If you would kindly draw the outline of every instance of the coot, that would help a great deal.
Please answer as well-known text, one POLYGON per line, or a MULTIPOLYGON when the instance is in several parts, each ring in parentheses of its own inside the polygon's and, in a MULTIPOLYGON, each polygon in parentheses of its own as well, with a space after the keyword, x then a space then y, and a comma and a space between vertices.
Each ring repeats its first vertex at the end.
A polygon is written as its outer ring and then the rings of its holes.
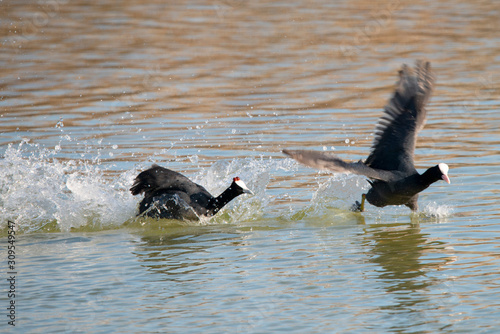
POLYGON ((137 176, 133 185, 130 189, 132 195, 145 194, 144 198, 141 202, 139 208, 139 215, 160 219, 198 220, 202 216, 213 216, 223 207, 233 199, 238 196, 245 193, 249 194, 253 194, 239 177, 235 177, 232 183, 223 193, 216 197, 212 196, 205 188, 200 185, 193 182, 183 175, 177 172, 159 166, 155 164, 151 168, 142 172, 137 176))
POLYGON ((429 62, 417 61, 414 72, 407 65, 403 65, 399 73, 399 79, 394 94, 385 107, 384 114, 379 120, 375 130, 375 135, 370 154, 365 161, 347 162, 330 153, 302 150, 283 150, 284 153, 306 165, 335 172, 348 172, 368 177, 371 188, 367 194, 363 194, 361 203, 357 202, 353 208, 357 211, 363 211, 365 198, 369 203, 378 207, 383 207, 389 205, 405 205, 413 211, 418 211, 418 194, 438 180, 443 180, 450 184, 448 173, 449 167, 444 162, 428 169, 422 175, 417 172, 414 165, 414 152, 417 134, 424 126, 426 119, 426 111, 425 106, 430 97, 434 82, 434 76, 429 62))

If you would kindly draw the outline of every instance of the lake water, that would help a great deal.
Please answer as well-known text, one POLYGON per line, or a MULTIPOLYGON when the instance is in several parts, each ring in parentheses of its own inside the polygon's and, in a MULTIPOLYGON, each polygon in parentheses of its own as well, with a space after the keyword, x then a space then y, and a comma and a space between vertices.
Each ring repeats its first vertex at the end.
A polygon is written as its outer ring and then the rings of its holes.
POLYGON ((230 0, 166 2, 158 1, 53 1, 0 1, 0 65, 0 193, 1 261, 0 331, 26 333, 272 333, 496 333, 500 324, 500 134, 500 6, 494 0, 477 3, 460 1, 250 1, 230 0), (368 207, 365 213, 350 213, 349 208, 369 186, 363 177, 320 172, 297 164, 280 153, 283 148, 327 150, 353 161, 367 157, 372 140, 374 126, 392 92, 400 65, 421 58, 431 61, 438 81, 428 107, 428 123, 417 139, 416 164, 420 172, 442 161, 449 164, 451 185, 438 181, 420 195, 420 212, 412 215, 407 207, 368 207), (154 163, 179 171, 218 195, 235 176, 242 178, 256 196, 240 196, 215 217, 197 223, 134 220, 140 198, 128 192, 136 175, 154 163), (15 301, 15 327, 8 324, 9 306, 15 301), (14 267, 8 267, 8 245, 15 246, 14 267), (15 242, 8 243, 9 220, 15 231, 15 242), (16 297, 8 295, 13 282, 16 297))

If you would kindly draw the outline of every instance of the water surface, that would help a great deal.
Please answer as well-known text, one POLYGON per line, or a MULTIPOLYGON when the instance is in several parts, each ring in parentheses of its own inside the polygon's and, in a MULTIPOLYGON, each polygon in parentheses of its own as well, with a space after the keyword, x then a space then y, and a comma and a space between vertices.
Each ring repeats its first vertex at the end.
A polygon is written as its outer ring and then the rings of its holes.
MULTIPOLYGON (((0 83, 0 222, 4 259, 7 255, 7 221, 16 224, 16 328, 8 326, 4 312, 1 328, 29 333, 106 332, 174 333, 270 332, 347 333, 494 333, 499 325, 499 190, 500 62, 499 7, 494 0, 478 4, 459 1, 346 1, 280 2, 223 0, 170 3, 135 1, 105 3, 57 0, 52 2, 6 1, 0 3, 1 78, 0 83), (368 208, 365 213, 350 213, 349 208, 369 186, 363 177, 320 173, 283 157, 282 148, 333 150, 345 159, 359 160, 367 156, 373 137, 373 128, 393 90, 399 67, 421 58, 431 61, 438 81, 428 107, 428 123, 417 139, 416 164, 421 171, 442 161, 450 165, 451 184, 436 183, 420 195, 420 212, 412 215, 406 207, 368 208), (198 223, 134 220, 139 200, 128 191, 136 175, 154 163, 180 171, 217 195, 238 175, 257 195, 239 197, 215 217, 198 223)), ((5 310, 9 302, 6 281, 0 302, 5 310)), ((0 271, 7 277, 7 262, 0 271)))

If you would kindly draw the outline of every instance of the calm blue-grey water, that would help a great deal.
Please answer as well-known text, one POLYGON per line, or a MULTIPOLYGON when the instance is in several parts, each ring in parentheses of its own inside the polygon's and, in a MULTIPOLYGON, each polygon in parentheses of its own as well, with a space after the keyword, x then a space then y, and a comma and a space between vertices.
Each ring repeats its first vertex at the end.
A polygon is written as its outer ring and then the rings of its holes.
POLYGON ((500 8, 495 0, 472 3, 457 1, 273 1, 204 0, 179 2, 133 1, 54 1, 0 1, 0 213, 1 241, 0 331, 26 333, 447 333, 496 333, 500 324, 500 208, 498 204, 500 167, 500 8), (372 141, 374 126, 394 88, 400 66, 420 58, 431 60, 438 81, 428 106, 428 123, 419 136, 415 161, 420 171, 443 161, 450 165, 451 184, 436 183, 420 195, 420 212, 412 215, 406 207, 368 208, 364 213, 351 213, 349 208, 369 186, 363 177, 317 172, 282 156, 282 148, 326 150, 352 160, 366 158, 372 141), (213 218, 197 222, 134 220, 140 198, 129 193, 135 175, 155 163, 182 172, 217 195, 238 175, 255 192, 255 196, 240 196, 213 218), (9 304, 15 301, 15 326, 9 325, 9 304), (8 264, 8 245, 15 245, 15 262, 8 264), (8 240, 9 220, 15 227, 15 241, 8 240), (11 275, 15 276, 15 297, 9 293, 11 275))

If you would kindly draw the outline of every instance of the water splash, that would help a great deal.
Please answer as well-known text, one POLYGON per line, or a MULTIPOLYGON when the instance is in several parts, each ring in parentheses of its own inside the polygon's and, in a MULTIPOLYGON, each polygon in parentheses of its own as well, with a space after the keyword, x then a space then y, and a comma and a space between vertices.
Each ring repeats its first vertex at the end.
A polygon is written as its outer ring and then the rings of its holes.
POLYGON ((103 227, 110 228, 134 216, 135 200, 125 191, 131 182, 132 173, 125 173, 113 181, 106 178, 106 171, 100 168, 99 164, 93 164, 85 160, 59 160, 54 157, 57 153, 57 149, 51 150, 23 141, 17 147, 13 145, 8 146, 0 163, 0 226, 3 230, 8 221, 15 222, 19 231, 25 233, 41 231, 66 231, 84 226, 92 226, 98 229, 103 227))
POLYGON ((274 159, 270 157, 261 156, 260 158, 251 158, 227 160, 221 160, 216 162, 209 168, 199 174, 192 180, 206 187, 212 194, 217 195, 227 188, 233 177, 239 176, 254 193, 256 195, 249 197, 245 195, 238 197, 230 203, 224 208, 222 213, 214 217, 213 221, 219 223, 230 223, 260 219, 274 199, 274 196, 269 194, 267 190, 268 186, 272 181, 273 176, 277 171, 288 172, 295 169, 297 166, 288 159, 274 159))
MULTIPOLYGON (((49 149, 24 141, 17 145, 9 145, 0 161, 0 232, 5 231, 8 221, 14 221, 21 233, 68 231, 95 231, 126 226, 154 226, 179 225, 179 222, 154 223, 135 219, 141 196, 131 196, 129 189, 139 171, 149 168, 150 161, 125 172, 117 173, 100 160, 99 152, 90 155, 89 159, 57 159, 60 148, 49 149)), ((194 174, 186 176, 205 187, 212 195, 217 195, 227 188, 233 178, 239 176, 255 194, 254 196, 242 195, 231 202, 214 217, 202 219, 198 222, 182 222, 182 225, 233 224, 271 219, 275 222, 288 221, 316 220, 321 216, 326 221, 342 220, 344 216, 351 217, 350 207, 369 186, 363 177, 341 174, 328 175, 316 174, 317 187, 295 185, 300 178, 294 175, 299 166, 294 160, 261 156, 241 159, 237 158, 220 160, 194 174)), ((443 219, 452 213, 452 208, 431 203, 424 208, 422 215, 434 219, 443 219)), ((196 164, 199 157, 191 156, 190 162, 196 164)))
MULTIPOLYGON (((272 215, 276 199, 283 194, 277 195, 269 192, 269 186, 275 182, 274 178, 278 174, 283 173, 288 175, 297 169, 297 163, 291 159, 276 159, 269 156, 261 156, 251 158, 224 160, 217 161, 209 167, 201 170, 195 174, 186 176, 195 182, 203 186, 212 194, 216 196, 223 192, 231 183, 233 178, 237 176, 241 178, 249 188, 254 192, 254 196, 244 195, 240 196, 229 203, 214 217, 200 217, 200 221, 186 221, 164 220, 160 223, 147 218, 139 218, 130 225, 139 224, 153 230, 162 229, 168 226, 183 226, 225 224, 238 224, 244 222, 267 220, 266 216, 272 215)), ((168 165, 160 164, 168 168, 168 165)), ((276 219, 275 215, 270 219, 276 219)))
POLYGON ((436 202, 432 202, 427 204, 426 204, 422 211, 423 214, 427 217, 436 219, 438 222, 452 215, 454 210, 452 206, 447 205, 437 204, 436 202))
POLYGON ((305 218, 316 217, 324 215, 345 216, 345 214, 351 212, 351 208, 355 201, 361 199, 361 195, 368 187, 364 178, 356 175, 348 174, 332 174, 325 181, 325 176, 321 175, 317 177, 318 183, 316 190, 312 189, 313 193, 309 203, 301 210, 293 213, 291 217, 294 220, 301 220, 305 218))
MULTIPOLYGON (((20 233, 69 231, 76 230, 93 231, 121 227, 125 223, 134 221, 140 196, 133 197, 128 190, 139 171, 148 167, 143 164, 133 169, 119 174, 104 166, 97 154, 90 159, 72 160, 56 159, 59 149, 50 150, 24 140, 18 145, 9 145, 0 161, 0 229, 5 230, 8 221, 14 221, 20 233)), ((230 203, 216 217, 204 219, 193 224, 215 224, 254 220, 259 218, 273 197, 267 193, 266 188, 271 181, 273 172, 281 170, 287 172, 296 167, 286 159, 274 159, 267 157, 217 161, 210 167, 188 177, 207 188, 212 194, 217 195, 227 188, 233 177, 240 176, 256 196, 241 196, 230 203)))

